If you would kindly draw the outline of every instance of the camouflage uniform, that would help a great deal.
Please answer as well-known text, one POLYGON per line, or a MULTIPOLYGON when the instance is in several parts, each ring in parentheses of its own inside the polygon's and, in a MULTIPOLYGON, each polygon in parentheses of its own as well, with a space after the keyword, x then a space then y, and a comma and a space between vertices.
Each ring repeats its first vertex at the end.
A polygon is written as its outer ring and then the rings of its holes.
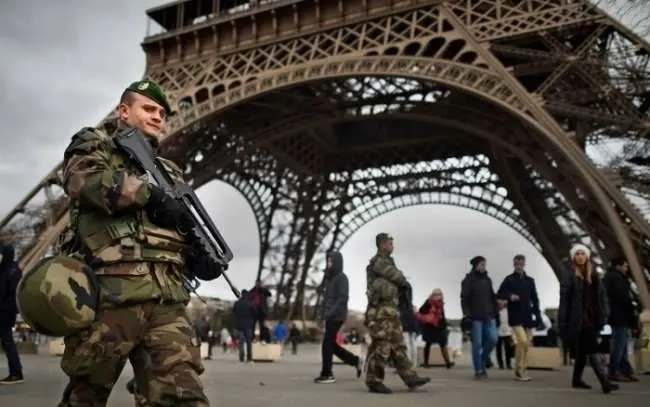
POLYGON ((367 269, 367 292, 368 304, 365 316, 365 322, 371 338, 366 365, 366 384, 370 390, 382 393, 390 392, 382 383, 385 373, 385 369, 391 358, 394 363, 398 373, 406 385, 410 388, 418 387, 426 383, 428 379, 418 377, 408 356, 404 339, 399 307, 400 290, 406 289, 409 285, 404 275, 396 266, 392 256, 378 253, 371 259, 367 269))
POLYGON ((151 378, 151 369, 150 367, 151 361, 146 351, 142 345, 139 345, 130 353, 129 360, 132 365, 134 373, 134 377, 127 384, 127 390, 134 395, 135 407, 152 407, 145 395, 148 394, 148 385, 151 378))
MULTIPOLYGON (((181 274, 185 272, 184 250, 187 246, 184 238, 174 230, 161 228, 152 223, 144 209, 150 194, 150 188, 144 176, 113 145, 111 137, 123 129, 118 121, 109 121, 101 128, 84 128, 75 135, 65 151, 63 177, 65 191, 71 197, 69 234, 74 235, 100 266, 95 268, 100 288, 98 317, 90 328, 65 337, 65 351, 60 365, 71 380, 59 406, 105 406, 110 393, 131 353, 138 382, 146 379, 147 385, 138 386, 139 391, 144 388, 146 398, 155 406, 209 406, 199 376, 203 371, 198 342, 184 309, 190 297, 181 280, 181 274)), ((145 95, 168 107, 165 99, 157 85, 146 81, 137 83, 145 95)), ((182 171, 170 161, 161 161, 174 180, 182 180, 182 171)))

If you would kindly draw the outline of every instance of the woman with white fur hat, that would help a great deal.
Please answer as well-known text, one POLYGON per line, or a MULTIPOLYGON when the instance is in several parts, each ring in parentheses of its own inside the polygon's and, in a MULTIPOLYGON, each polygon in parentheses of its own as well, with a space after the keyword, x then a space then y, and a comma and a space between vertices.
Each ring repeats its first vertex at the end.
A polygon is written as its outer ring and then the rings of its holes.
POLYGON ((575 359, 572 382, 572 386, 577 389, 591 389, 591 386, 583 381, 582 376, 587 360, 592 367, 600 383, 603 392, 608 393, 618 389, 618 385, 609 381, 607 370, 604 363, 597 355, 599 335, 609 316, 609 308, 603 283, 590 261, 590 249, 583 244, 575 244, 570 251, 571 264, 569 272, 561 283, 558 316, 560 332, 563 341, 567 341, 573 346, 575 353, 575 359))

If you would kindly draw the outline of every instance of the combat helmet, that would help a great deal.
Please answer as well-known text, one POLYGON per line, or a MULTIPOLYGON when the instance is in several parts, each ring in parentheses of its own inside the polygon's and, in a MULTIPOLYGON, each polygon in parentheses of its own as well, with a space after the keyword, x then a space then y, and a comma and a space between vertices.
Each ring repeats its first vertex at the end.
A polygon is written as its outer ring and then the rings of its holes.
POLYGON ((66 336, 88 327, 95 321, 99 297, 99 287, 97 278, 93 270, 79 258, 72 256, 48 256, 41 260, 29 270, 25 271, 19 283, 16 294, 18 309, 23 318, 35 331, 46 336, 59 337, 66 336))

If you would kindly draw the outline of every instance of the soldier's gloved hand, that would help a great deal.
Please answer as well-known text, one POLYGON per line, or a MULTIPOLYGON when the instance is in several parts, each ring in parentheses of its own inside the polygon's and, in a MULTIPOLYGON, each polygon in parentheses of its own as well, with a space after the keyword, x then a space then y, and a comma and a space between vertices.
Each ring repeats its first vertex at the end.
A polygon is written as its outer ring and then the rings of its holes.
POLYGON ((189 231, 194 225, 192 218, 188 214, 186 209, 175 199, 170 196, 163 190, 159 187, 155 185, 150 185, 150 197, 144 208, 149 218, 154 224, 163 228, 170 229, 178 228, 184 231, 189 231))
POLYGON ((190 256, 187 261, 187 267, 191 274, 203 281, 210 281, 216 279, 221 276, 225 268, 220 264, 213 262, 212 259, 207 256, 190 256))

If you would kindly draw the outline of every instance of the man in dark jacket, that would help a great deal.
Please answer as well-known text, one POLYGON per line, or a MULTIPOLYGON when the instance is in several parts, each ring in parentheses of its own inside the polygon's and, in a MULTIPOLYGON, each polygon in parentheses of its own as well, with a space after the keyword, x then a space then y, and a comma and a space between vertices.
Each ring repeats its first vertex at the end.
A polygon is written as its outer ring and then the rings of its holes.
POLYGON ((16 345, 13 338, 13 328, 16 323, 16 317, 18 312, 16 302, 16 290, 21 276, 21 272, 18 265, 14 260, 14 246, 7 244, 0 244, 0 253, 3 257, 0 261, 0 342, 5 353, 7 359, 9 370, 9 375, 0 381, 0 385, 15 384, 24 382, 22 367, 16 345))
POLYGON ((532 330, 535 326, 543 323, 539 306, 539 301, 534 279, 526 274, 525 269, 526 257, 518 253, 513 259, 514 272, 506 277, 499 288, 497 295, 498 299, 507 305, 508 315, 508 322, 512 330, 512 336, 515 347, 515 374, 518 381, 531 381, 526 372, 527 366, 528 350, 532 342, 532 330))
POLYGON ((461 286, 461 304, 464 320, 471 321, 472 357, 476 379, 487 379, 486 361, 495 346, 497 339, 496 317, 498 308, 491 278, 487 275, 486 266, 486 259, 482 256, 476 256, 469 261, 473 269, 464 277, 461 286))
POLYGON ((359 378, 363 368, 363 360, 360 356, 356 356, 336 343, 336 337, 347 317, 348 311, 349 285, 347 276, 343 272, 343 258, 340 252, 332 251, 327 254, 327 263, 324 276, 325 292, 323 299, 321 316, 325 323, 325 331, 322 346, 322 368, 319 376, 314 379, 315 383, 334 383, 332 364, 334 355, 347 364, 355 367, 359 378))
POLYGON ((232 311, 232 317, 234 320, 235 335, 237 336, 239 344, 239 358, 240 362, 246 362, 251 363, 253 359, 252 350, 253 331, 255 320, 256 310, 250 298, 250 293, 246 290, 242 290, 241 297, 234 303, 232 311), (246 351, 244 354, 244 346, 246 351))
POLYGON ((618 257, 611 260, 611 267, 604 276, 603 282, 609 299, 610 313, 608 322, 612 330, 609 369, 610 381, 626 382, 639 380, 634 376, 628 357, 628 343, 631 338, 631 330, 638 326, 638 321, 636 315, 636 308, 632 300, 632 293, 627 261, 622 257, 618 257))

